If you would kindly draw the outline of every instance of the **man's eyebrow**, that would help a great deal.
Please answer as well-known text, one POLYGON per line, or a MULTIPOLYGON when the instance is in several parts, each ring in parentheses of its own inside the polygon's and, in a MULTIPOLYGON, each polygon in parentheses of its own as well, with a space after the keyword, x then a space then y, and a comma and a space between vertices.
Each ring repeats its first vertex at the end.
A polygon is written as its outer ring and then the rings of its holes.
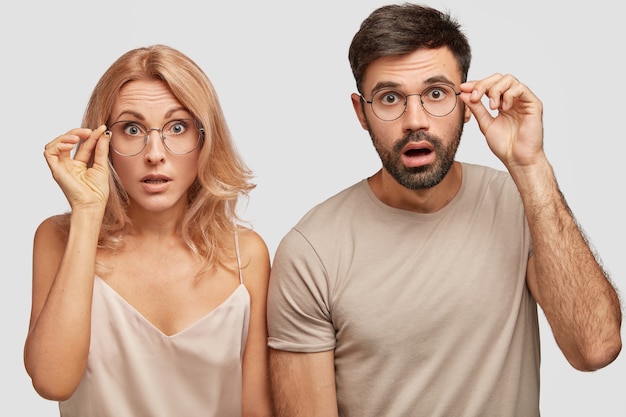
POLYGON ((433 84, 442 83, 446 84, 455 85, 455 83, 446 77, 442 75, 438 75, 429 78, 425 80, 424 84, 433 84))
POLYGON ((371 92, 375 92, 386 88, 396 88, 400 87, 400 84, 396 82, 390 81, 381 81, 383 82, 379 82, 372 88, 371 92))
MULTIPOLYGON (((456 84, 443 75, 437 75, 428 78, 421 83, 425 86, 424 89, 431 85, 436 84, 447 84, 453 86, 456 84)), ((401 86, 398 82, 390 81, 380 81, 372 88, 371 92, 374 93, 380 90, 390 88, 398 88, 401 86)))

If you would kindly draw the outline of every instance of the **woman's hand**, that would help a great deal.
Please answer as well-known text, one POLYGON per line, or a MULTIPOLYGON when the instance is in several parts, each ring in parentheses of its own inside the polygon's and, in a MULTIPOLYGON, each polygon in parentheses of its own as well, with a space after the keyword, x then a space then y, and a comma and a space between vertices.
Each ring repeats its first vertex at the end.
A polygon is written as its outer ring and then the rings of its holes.
POLYGON ((94 130, 83 128, 75 128, 49 142, 45 147, 44 156, 55 180, 59 184, 73 211, 79 208, 97 208, 104 211, 109 195, 109 167, 108 163, 109 137, 105 132, 107 127, 103 125, 94 130), (71 151, 80 143, 73 157, 71 151))

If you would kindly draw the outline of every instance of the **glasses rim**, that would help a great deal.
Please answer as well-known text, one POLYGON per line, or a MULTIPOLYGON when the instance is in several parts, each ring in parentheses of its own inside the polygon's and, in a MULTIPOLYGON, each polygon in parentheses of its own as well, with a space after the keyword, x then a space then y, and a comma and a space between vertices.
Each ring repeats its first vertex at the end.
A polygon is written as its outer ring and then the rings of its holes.
POLYGON ((434 117, 443 117, 447 116, 453 112, 457 105, 458 97, 462 92, 457 92, 455 88, 447 84, 439 83, 428 86, 419 93, 409 94, 405 94, 402 92, 391 89, 382 89, 373 94, 372 100, 367 100, 361 92, 359 95, 362 101, 370 105, 373 114, 380 120, 389 122, 397 120, 405 114, 408 106, 408 97, 413 96, 419 96, 419 101, 422 108, 426 113, 434 117), (454 104, 448 112, 444 114, 434 114, 426 108, 422 99, 422 95, 427 91, 437 87, 441 87, 452 90, 454 93, 454 104), (379 94, 386 91, 392 91, 401 95, 404 97, 404 104, 401 113, 393 119, 387 119, 383 118, 376 113, 373 102, 374 98, 379 94))
POLYGON ((195 151, 204 139, 204 133, 205 131, 200 122, 194 118, 176 118, 168 121, 160 128, 149 128, 139 121, 126 119, 118 120, 108 126, 105 133, 109 135, 110 141, 110 146, 117 155, 128 157, 132 157, 141 154, 147 145, 149 137, 151 131, 158 131, 162 142, 165 148, 171 153, 175 155, 185 155, 195 151), (167 144, 167 138, 163 132, 166 126, 172 123, 182 121, 191 121, 196 128, 199 134, 195 145, 191 150, 184 152, 175 152, 167 144), (112 130, 113 126, 117 125, 123 123, 131 123, 139 126, 145 134, 142 148, 138 152, 130 154, 120 152, 113 144, 113 134, 112 130))

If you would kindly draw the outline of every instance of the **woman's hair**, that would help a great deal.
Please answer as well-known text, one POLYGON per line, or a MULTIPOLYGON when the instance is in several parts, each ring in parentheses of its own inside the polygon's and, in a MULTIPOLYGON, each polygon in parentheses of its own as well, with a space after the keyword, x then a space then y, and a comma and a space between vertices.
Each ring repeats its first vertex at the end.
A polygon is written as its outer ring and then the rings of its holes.
MULTIPOLYGON (((209 79, 197 64, 178 50, 160 44, 130 50, 117 59, 102 76, 92 93, 83 118, 83 127, 92 128, 109 123, 114 103, 122 87, 132 80, 161 80, 179 101, 199 123, 204 130, 202 146, 198 158, 198 176, 188 191, 188 208, 182 223, 183 239, 193 252, 202 257, 205 262, 203 270, 219 265, 225 266, 232 265, 232 251, 222 250, 231 247, 237 223, 242 220, 237 215, 236 208, 239 197, 246 197, 255 186, 251 182, 252 174, 238 153, 232 139, 215 90, 209 79)), ((99 246, 114 250, 123 244, 123 236, 132 226, 127 213, 129 199, 118 178, 109 159, 111 171, 109 196, 100 233, 99 246)))
POLYGON ((471 51, 469 43, 458 22, 449 15, 432 8, 415 4, 406 3, 401 5, 388 5, 377 9, 368 16, 362 23, 359 30, 352 39, 348 56, 351 67, 358 91, 361 92, 361 85, 364 73, 368 65, 373 61, 382 57, 405 55, 422 48, 433 49, 443 47, 448 47, 456 59, 462 76, 462 81, 466 82, 471 60, 471 51))

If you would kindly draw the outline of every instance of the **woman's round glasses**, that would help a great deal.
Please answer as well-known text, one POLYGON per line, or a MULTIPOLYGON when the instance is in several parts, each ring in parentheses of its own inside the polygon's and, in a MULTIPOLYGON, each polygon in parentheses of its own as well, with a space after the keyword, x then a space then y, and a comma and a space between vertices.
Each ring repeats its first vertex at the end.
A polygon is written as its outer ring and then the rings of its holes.
POLYGON ((421 105, 426 112, 431 115, 437 117, 447 116, 455 109, 457 102, 457 98, 460 93, 455 91, 452 87, 442 84, 430 86, 418 94, 411 94, 407 95, 393 90, 386 89, 378 91, 373 96, 371 101, 366 100, 361 94, 361 99, 370 105, 375 116, 384 121, 393 121, 401 117, 407 109, 407 98, 414 95, 419 96, 421 105))
POLYGON ((110 144, 113 150, 120 155, 125 156, 135 156, 142 152, 148 142, 150 131, 158 131, 166 149, 173 154, 181 155, 190 153, 196 149, 202 141, 204 129, 198 126, 198 122, 193 119, 178 119, 167 122, 161 129, 155 128, 148 128, 139 122, 122 120, 114 123, 109 127, 110 144))

